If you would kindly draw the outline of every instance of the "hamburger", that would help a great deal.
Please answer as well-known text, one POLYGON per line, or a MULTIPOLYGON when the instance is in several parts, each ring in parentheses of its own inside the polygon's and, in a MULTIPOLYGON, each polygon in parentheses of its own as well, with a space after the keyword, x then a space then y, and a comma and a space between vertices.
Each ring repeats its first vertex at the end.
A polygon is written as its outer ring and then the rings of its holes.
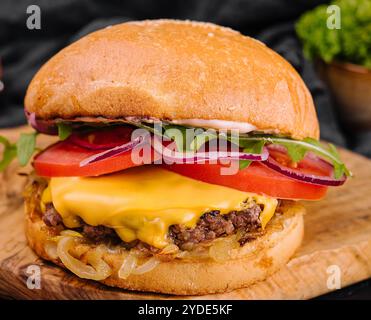
POLYGON ((181 295, 197 295, 229 291, 263 280, 286 264, 300 245, 303 237, 305 209, 297 200, 321 200, 329 187, 342 185, 350 173, 342 162, 334 146, 319 143, 319 126, 311 95, 295 69, 280 56, 258 41, 227 28, 208 23, 168 20, 153 20, 119 24, 92 33, 63 49, 42 66, 29 85, 25 99, 25 110, 29 123, 39 133, 59 136, 59 141, 36 154, 32 162, 34 170, 29 176, 30 182, 25 191, 26 233, 30 247, 41 257, 69 270, 80 278, 95 280, 110 286, 131 290, 181 295))

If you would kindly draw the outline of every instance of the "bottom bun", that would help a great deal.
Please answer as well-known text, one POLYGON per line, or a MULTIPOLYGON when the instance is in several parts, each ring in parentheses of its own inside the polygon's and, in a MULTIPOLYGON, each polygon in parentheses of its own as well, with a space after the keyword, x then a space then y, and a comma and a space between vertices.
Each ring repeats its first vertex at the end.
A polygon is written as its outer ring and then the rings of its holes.
MULTIPOLYGON (((263 280, 286 264, 299 246, 303 237, 304 224, 303 220, 304 208, 297 203, 291 202, 282 207, 281 214, 275 216, 267 226, 263 235, 241 247, 235 248, 229 258, 222 261, 218 261, 204 257, 188 259, 178 258, 168 261, 162 261, 152 270, 142 274, 130 275, 125 279, 119 278, 118 273, 125 258, 128 254, 122 250, 116 251, 102 245, 103 249, 101 257, 111 269, 110 275, 104 279, 98 280, 107 285, 132 290, 181 295, 198 295, 231 291, 238 288, 246 287, 258 281, 263 280)), ((57 256, 50 253, 46 248, 53 234, 51 229, 39 218, 34 217, 29 211, 26 218, 26 235, 30 246, 39 256, 60 266, 68 269, 57 256)), ((84 262, 84 258, 89 252, 97 249, 96 245, 85 243, 77 243, 68 250, 74 256, 84 262)))

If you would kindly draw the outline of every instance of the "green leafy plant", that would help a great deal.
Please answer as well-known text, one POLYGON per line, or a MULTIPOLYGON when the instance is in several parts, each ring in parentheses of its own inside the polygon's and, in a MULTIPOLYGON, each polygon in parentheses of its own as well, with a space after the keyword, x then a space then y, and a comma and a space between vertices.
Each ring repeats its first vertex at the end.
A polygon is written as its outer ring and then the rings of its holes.
POLYGON ((0 171, 2 171, 11 163, 13 159, 17 158, 21 166, 25 166, 30 160, 32 156, 37 149, 36 144, 36 140, 37 132, 33 132, 31 133, 22 133, 16 143, 12 144, 9 140, 2 136, 0 136, 0 142, 4 147, 3 154, 2 158, 0 162, 0 171))
POLYGON ((296 25, 296 31, 303 44, 303 48, 305 56, 310 59, 320 58, 326 62, 330 62, 334 60, 349 62, 371 68, 371 0, 338 0, 331 3, 340 7, 340 29, 329 29, 327 26, 327 20, 330 15, 327 11, 328 5, 321 5, 312 10, 307 12, 301 17, 296 25))

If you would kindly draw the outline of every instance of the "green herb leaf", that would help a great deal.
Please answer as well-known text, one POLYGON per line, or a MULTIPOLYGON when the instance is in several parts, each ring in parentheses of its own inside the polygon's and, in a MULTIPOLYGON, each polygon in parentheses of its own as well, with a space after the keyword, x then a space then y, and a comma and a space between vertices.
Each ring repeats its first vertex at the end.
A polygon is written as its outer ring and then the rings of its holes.
POLYGON ((303 139, 303 141, 308 143, 314 146, 318 146, 316 147, 321 148, 323 147, 320 141, 316 140, 312 138, 306 137, 308 138, 303 139))
POLYGON ((59 123, 57 124, 58 128, 58 133, 59 139, 63 141, 69 137, 71 135, 72 131, 72 127, 64 123, 59 123))
POLYGON ((21 133, 20 137, 16 144, 16 152, 18 159, 19 162, 21 166, 25 166, 28 163, 34 152, 36 147, 36 138, 37 134, 38 133, 34 132, 29 134, 23 133, 21 133))
POLYGON ((186 127, 173 125, 168 125, 164 126, 164 131, 163 135, 173 140, 175 143, 178 151, 186 151, 188 148, 186 138, 186 127))
MULTIPOLYGON (((302 140, 296 140, 289 138, 260 133, 250 134, 240 134, 238 137, 222 133, 212 134, 205 129, 193 139, 189 146, 186 145, 186 131, 189 127, 180 126, 171 124, 163 124, 160 130, 154 128, 144 123, 131 122, 130 124, 147 129, 155 134, 173 139, 177 145, 178 149, 181 148, 194 151, 197 150, 206 142, 216 138, 222 139, 226 139, 232 143, 236 144, 247 153, 261 153, 265 144, 275 144, 283 146, 287 149, 288 154, 293 162, 298 162, 304 158, 307 152, 312 152, 321 157, 331 162, 334 167, 334 176, 337 180, 345 174, 347 176, 352 176, 352 174, 346 167, 342 161, 335 147, 330 144, 328 146, 312 138, 306 138, 302 140), (181 134, 177 138, 170 136, 170 131, 166 133, 169 128, 175 128, 180 130, 181 134)), ((240 169, 250 166, 251 161, 243 160, 240 163, 240 169)))
MULTIPOLYGON (((245 141, 244 145, 243 152, 247 153, 256 154, 261 154, 263 150, 264 144, 265 146, 265 141, 263 140, 259 140, 261 141, 245 141)), ((248 167, 251 163, 253 161, 249 160, 240 160, 239 165, 239 166, 241 170, 248 167)))
POLYGON ((281 137, 270 136, 262 135, 253 135, 251 136, 245 135, 239 138, 245 143, 245 141, 256 141, 263 140, 267 143, 271 143, 281 145, 286 147, 289 155, 293 162, 297 162, 301 160, 303 156, 306 152, 310 151, 321 157, 326 159, 332 163, 334 167, 334 175, 336 179, 340 178, 344 173, 348 176, 352 175, 350 171, 346 168, 345 164, 341 161, 340 157, 334 145, 329 144, 328 147, 324 146, 323 144, 316 140, 309 138, 302 140, 295 140, 287 138, 281 137))
POLYGON ((279 144, 285 147, 286 147, 288 155, 289 155, 292 161, 296 163, 301 161, 305 156, 305 155, 308 150, 305 146, 289 143, 285 143, 283 142, 279 144))
POLYGON ((10 143, 5 137, 1 136, 0 137, 0 144, 4 144, 4 148, 2 158, 0 162, 0 172, 5 170, 12 161, 17 155, 16 147, 15 145, 10 143))
POLYGON ((34 152, 38 150, 36 146, 36 141, 37 131, 32 133, 21 133, 19 140, 15 144, 11 144, 5 137, 0 136, 0 144, 4 144, 4 148, 2 158, 0 162, 0 172, 6 169, 13 159, 17 158, 21 166, 25 166, 29 161, 34 153, 34 152))
POLYGON ((240 160, 239 163, 239 169, 241 170, 246 168, 250 166, 248 165, 250 165, 252 161, 250 160, 240 160))
POLYGON ((206 131, 203 132, 197 135, 191 143, 190 146, 190 150, 195 151, 199 150, 205 143, 218 137, 215 133, 214 135, 213 133, 206 130, 206 131))
MULTIPOLYGON (((334 163, 334 175, 335 179, 337 179, 341 178, 344 174, 348 176, 349 176, 353 175, 351 173, 341 161, 334 163)), ((333 156, 339 160, 340 160, 340 156, 336 148, 333 144, 329 143, 329 150, 333 156)))

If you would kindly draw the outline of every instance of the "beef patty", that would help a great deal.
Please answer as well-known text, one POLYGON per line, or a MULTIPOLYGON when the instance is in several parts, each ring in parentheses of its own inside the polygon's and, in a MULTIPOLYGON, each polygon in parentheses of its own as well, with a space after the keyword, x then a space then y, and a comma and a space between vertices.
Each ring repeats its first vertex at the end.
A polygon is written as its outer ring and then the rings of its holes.
MULTIPOLYGON (((259 205, 252 203, 249 207, 240 211, 233 211, 227 214, 221 215, 219 211, 215 210, 203 214, 194 228, 188 228, 182 225, 172 225, 169 229, 169 236, 176 245, 183 250, 190 250, 197 244, 217 238, 234 234, 239 230, 242 235, 239 241, 241 245, 256 238, 256 234, 261 230, 261 225, 259 217, 261 210, 259 205)), ((110 241, 116 243, 121 242, 114 229, 102 225, 96 226, 87 225, 81 220, 81 231, 86 237, 95 242, 110 241)), ((63 226, 63 219, 54 207, 52 203, 47 203, 45 211, 43 215, 43 220, 46 225, 50 227, 63 226)), ((137 245, 138 241, 134 243, 125 243, 126 246, 132 247, 137 245)))

